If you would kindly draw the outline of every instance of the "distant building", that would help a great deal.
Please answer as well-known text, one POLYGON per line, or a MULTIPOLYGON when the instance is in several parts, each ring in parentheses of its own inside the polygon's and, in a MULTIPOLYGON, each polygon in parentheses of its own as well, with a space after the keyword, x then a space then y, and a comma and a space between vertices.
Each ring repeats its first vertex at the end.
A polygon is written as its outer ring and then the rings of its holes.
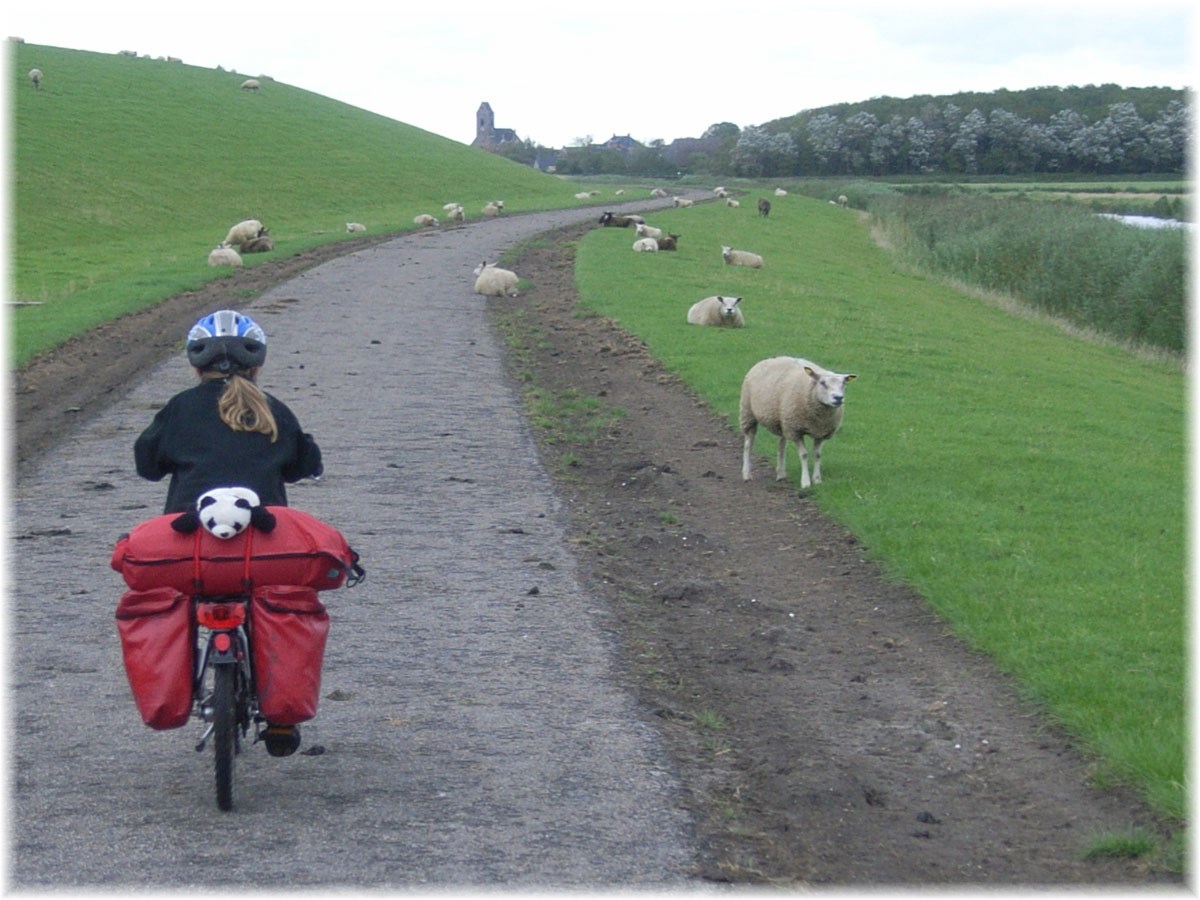
POLYGON ((607 148, 615 150, 626 156, 630 155, 633 151, 641 145, 629 135, 620 136, 615 134, 603 145, 607 148))
POLYGON ((488 102, 483 102, 476 113, 476 136, 471 145, 492 151, 496 150, 504 144, 520 140, 517 134, 513 129, 495 128, 494 114, 488 102))

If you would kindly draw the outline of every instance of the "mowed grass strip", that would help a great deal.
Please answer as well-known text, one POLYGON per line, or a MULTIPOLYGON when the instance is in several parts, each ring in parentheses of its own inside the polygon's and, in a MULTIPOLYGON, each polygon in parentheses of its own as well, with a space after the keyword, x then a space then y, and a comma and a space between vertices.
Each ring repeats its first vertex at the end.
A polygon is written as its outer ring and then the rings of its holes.
MULTIPOLYGON (((810 492, 823 508, 857 534, 888 572, 916 588, 970 645, 987 653, 1099 757, 1101 778, 1135 784, 1161 812, 1182 821, 1185 813, 1185 443, 1185 380, 1178 366, 1066 335, 1052 324, 1017 317, 922 277, 898 269, 853 212, 802 197, 773 198, 770 218, 757 216, 752 192, 737 209, 711 204, 657 214, 649 223, 681 235, 678 253, 634 254, 631 231, 595 229, 581 243, 576 274, 585 308, 611 318, 633 333, 736 427, 741 378, 754 362, 773 355, 805 356, 839 372, 854 372, 842 431, 824 447, 823 483, 810 492), (742 295, 746 329, 701 329, 684 322, 689 304, 712 294, 742 295), (766 257, 762 271, 724 266, 721 244, 751 250, 766 257)), ((755 478, 773 478, 774 438, 760 431, 755 478)), ((740 478, 740 459, 730 459, 726 477, 740 478)), ((798 484, 798 463, 789 446, 789 469, 798 484)))

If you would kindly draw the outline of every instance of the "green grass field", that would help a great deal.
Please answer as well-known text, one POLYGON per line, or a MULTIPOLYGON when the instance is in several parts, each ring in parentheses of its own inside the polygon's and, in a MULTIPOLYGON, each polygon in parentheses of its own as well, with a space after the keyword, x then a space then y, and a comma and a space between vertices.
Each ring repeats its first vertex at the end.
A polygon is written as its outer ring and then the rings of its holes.
MULTIPOLYGON (((678 253, 633 254, 628 234, 598 228, 581 244, 576 277, 588 308, 622 323, 735 426, 741 379, 753 362, 772 355, 803 355, 839 372, 853 372, 843 430, 824 447, 824 483, 811 491, 821 506, 859 535, 888 572, 917 588, 971 645, 990 654, 1102 759, 1101 777, 1138 785, 1161 811, 1182 820, 1185 813, 1185 381, 1177 362, 1150 362, 1119 349, 1071 337, 1051 324, 1020 318, 896 266, 854 213, 803 197, 774 198, 770 219, 758 217, 750 203, 739 209, 711 206, 664 212, 649 222, 682 235, 678 253), (740 294, 748 326, 740 330, 698 328, 684 323, 689 304, 710 294, 740 294), (763 254, 763 270, 724 267, 719 251, 723 243, 763 254)), ((758 451, 773 461, 775 438, 760 432, 758 451)), ((798 460, 790 455, 789 470, 798 485, 798 460)), ((764 479, 773 463, 763 462, 756 471, 764 479)))
MULTIPOLYGON (((857 533, 888 572, 912 585, 970 644, 988 653, 1097 755, 1099 779, 1135 784, 1161 812, 1185 820, 1185 380, 1179 366, 1069 336, 1046 322, 1018 317, 902 268, 873 242, 856 213, 795 195, 774 199, 770 219, 757 217, 751 192, 738 210, 713 204, 664 212, 650 221, 682 235, 678 253, 634 254, 625 229, 594 229, 581 243, 577 276, 585 304, 635 333, 734 426, 741 377, 754 361, 773 354, 804 355, 838 371, 854 371, 843 431, 826 446, 823 483, 812 492, 824 509, 857 533), (712 293, 741 294, 748 327, 738 331, 695 328, 683 322, 689 304, 712 293), (768 260, 764 271, 723 266, 721 244, 757 251, 768 260)), ((17 44, 13 57, 13 290, 23 305, 10 311, 11 361, 16 364, 89 326, 228 274, 206 266, 207 252, 243 217, 261 218, 271 229, 279 255, 346 238, 345 221, 363 221, 374 234, 410 229, 413 216, 458 200, 473 218, 490 199, 503 199, 510 211, 577 205, 576 185, 320 96, 266 80, 258 95, 238 90, 244 76, 164 62, 17 44), (47 73, 42 91, 33 93, 23 75, 35 63, 47 73)))

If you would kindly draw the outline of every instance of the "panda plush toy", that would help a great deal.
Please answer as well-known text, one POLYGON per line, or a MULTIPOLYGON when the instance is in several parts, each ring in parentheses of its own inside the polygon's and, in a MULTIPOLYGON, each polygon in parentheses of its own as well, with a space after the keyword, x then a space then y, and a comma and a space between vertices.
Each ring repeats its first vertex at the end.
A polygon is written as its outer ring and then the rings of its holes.
POLYGON ((259 496, 251 489, 240 487, 210 489, 198 498, 195 510, 182 514, 171 522, 171 527, 179 533, 193 533, 200 525, 216 537, 223 540, 232 538, 244 531, 250 525, 264 532, 270 532, 276 525, 276 517, 260 504, 259 496))

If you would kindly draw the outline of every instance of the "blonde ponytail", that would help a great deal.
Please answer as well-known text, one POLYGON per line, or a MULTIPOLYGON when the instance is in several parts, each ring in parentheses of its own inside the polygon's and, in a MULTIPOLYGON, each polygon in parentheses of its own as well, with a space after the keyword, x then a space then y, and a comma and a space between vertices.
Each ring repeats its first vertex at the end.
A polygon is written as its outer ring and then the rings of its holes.
POLYGON ((219 399, 218 410, 222 421, 235 431, 258 432, 267 435, 273 444, 278 439, 278 427, 265 395, 252 379, 252 373, 241 373, 225 377, 219 373, 204 373, 205 380, 227 377, 226 386, 219 399))

